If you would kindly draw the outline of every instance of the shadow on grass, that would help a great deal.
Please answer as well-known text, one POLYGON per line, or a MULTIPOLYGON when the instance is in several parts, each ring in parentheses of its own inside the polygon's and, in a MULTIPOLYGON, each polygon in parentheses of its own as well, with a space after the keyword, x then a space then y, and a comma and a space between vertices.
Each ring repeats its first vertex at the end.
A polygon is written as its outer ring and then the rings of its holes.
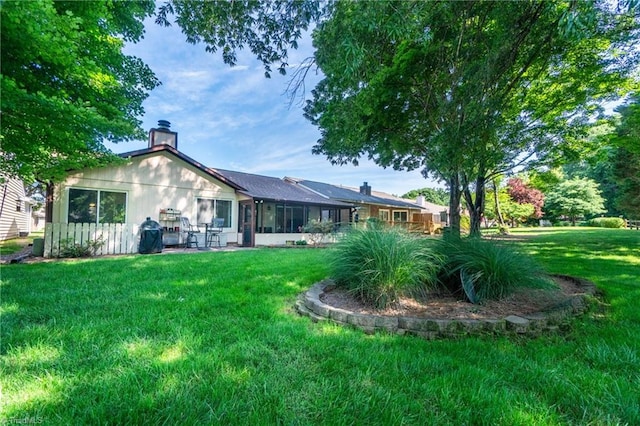
MULTIPOLYGON (((578 322, 574 331, 533 340, 484 337, 453 341, 429 341, 381 334, 371 336, 329 324, 314 324, 289 312, 296 295, 328 274, 323 257, 316 251, 283 250, 165 256, 140 256, 47 264, 13 265, 3 269, 1 350, 4 407, 0 419, 41 418, 45 424, 354 424, 474 424, 479 418, 491 424, 638 423, 640 408, 637 400, 638 322, 623 294, 637 291, 633 265, 624 254, 611 269, 606 266, 613 260, 599 259, 600 252, 569 239, 566 259, 562 253, 562 241, 533 240, 522 244, 522 249, 540 252, 535 256, 553 272, 582 276, 597 283, 615 306, 604 325, 588 317, 578 322)), ((617 250, 630 246, 623 242, 617 250)))

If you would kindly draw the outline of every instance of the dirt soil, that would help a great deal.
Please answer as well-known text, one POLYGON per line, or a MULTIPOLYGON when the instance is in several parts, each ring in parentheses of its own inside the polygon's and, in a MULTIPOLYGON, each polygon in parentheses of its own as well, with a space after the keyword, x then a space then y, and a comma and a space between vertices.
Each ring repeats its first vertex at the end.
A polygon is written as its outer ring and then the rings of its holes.
POLYGON ((355 298, 342 288, 329 288, 319 297, 324 304, 358 313, 388 316, 403 316, 438 319, 478 319, 501 318, 511 315, 521 316, 551 309, 566 302, 573 296, 586 293, 584 287, 567 277, 553 277, 559 288, 547 290, 520 289, 513 294, 501 300, 488 301, 481 304, 473 304, 463 300, 462 296, 458 297, 450 294, 436 293, 428 294, 424 301, 411 298, 404 298, 394 307, 383 310, 377 310, 368 306, 355 298))

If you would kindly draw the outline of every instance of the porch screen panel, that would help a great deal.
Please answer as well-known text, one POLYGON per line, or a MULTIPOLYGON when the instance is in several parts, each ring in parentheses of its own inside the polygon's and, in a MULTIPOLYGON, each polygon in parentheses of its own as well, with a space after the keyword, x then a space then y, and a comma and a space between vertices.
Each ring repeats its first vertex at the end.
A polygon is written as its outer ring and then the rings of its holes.
POLYGON ((96 223, 97 219, 97 191, 71 188, 69 190, 68 223, 96 223))
POLYGON ((290 227, 287 232, 302 232, 303 228, 305 224, 304 215, 304 206, 291 206, 291 216, 288 222, 289 222, 290 227))

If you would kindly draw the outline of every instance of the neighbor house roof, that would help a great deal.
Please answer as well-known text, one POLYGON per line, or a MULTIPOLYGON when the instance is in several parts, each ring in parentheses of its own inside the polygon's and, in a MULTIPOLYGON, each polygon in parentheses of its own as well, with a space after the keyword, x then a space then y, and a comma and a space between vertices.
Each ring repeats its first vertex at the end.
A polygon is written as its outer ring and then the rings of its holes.
POLYGON ((279 201, 321 205, 349 208, 351 204, 330 199, 292 183, 279 178, 272 177, 219 169, 214 169, 220 174, 230 181, 234 182, 244 189, 239 191, 253 198, 274 201, 279 201))
POLYGON ((419 209, 421 207, 411 202, 400 200, 388 194, 388 198, 377 195, 367 195, 363 194, 357 189, 343 186, 339 186, 325 183, 293 178, 286 178, 294 182, 303 187, 309 189, 319 194, 332 199, 350 203, 369 204, 391 207, 419 209))

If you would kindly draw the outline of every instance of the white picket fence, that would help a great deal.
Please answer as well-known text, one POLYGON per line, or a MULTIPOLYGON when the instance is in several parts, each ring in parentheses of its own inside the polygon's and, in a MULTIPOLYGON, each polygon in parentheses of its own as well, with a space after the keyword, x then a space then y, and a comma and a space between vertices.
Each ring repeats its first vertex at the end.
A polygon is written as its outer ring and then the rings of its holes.
POLYGON ((95 253, 97 255, 137 253, 139 237, 138 234, 139 224, 102 224, 98 225, 91 223, 72 223, 68 224, 62 223, 46 223, 45 228, 44 243, 44 257, 57 257, 60 252, 61 247, 71 244, 78 244, 86 246, 89 242, 101 240, 102 244, 95 253))

